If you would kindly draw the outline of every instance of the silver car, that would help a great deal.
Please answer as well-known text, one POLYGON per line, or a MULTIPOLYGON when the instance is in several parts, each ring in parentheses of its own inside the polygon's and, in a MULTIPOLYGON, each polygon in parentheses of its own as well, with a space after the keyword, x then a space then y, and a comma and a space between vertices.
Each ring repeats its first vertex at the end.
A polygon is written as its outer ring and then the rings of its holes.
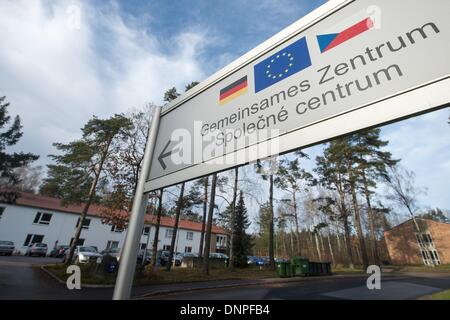
MULTIPOLYGON (((74 253, 73 260, 76 263, 83 263, 96 262, 98 258, 102 259, 102 255, 99 253, 97 251, 94 247, 90 246, 77 246, 74 253)), ((64 260, 66 260, 70 251, 71 250, 67 250, 66 253, 64 260)))
POLYGON ((45 257, 48 249, 47 244, 43 243, 35 243, 29 245, 26 251, 25 256, 38 256, 45 257))
POLYGON ((8 255, 11 256, 14 251, 15 247, 13 242, 11 241, 0 241, 0 254, 8 255))

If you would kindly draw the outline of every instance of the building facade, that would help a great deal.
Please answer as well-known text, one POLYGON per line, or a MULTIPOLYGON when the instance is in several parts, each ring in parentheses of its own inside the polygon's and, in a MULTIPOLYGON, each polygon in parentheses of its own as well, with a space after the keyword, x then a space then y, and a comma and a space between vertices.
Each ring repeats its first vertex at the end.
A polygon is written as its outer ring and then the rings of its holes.
POLYGON ((416 223, 411 219, 389 230, 384 233, 385 239, 391 262, 396 265, 429 265, 450 264, 450 224, 427 219, 415 218, 416 223), (419 229, 417 232, 416 222, 419 229))
MULTIPOLYGON (((26 193, 21 193, 19 197, 14 204, 6 203, 0 203, 0 240, 13 241, 17 252, 24 253, 29 244, 39 242, 47 244, 49 251, 57 245, 70 245, 79 222, 82 205, 76 205, 62 206, 59 199, 26 193)), ((99 251, 113 247, 122 248, 125 237, 126 231, 119 230, 113 226, 107 224, 103 224, 101 219, 102 207, 93 204, 90 208, 81 233, 79 245, 96 246, 99 251)), ((180 220, 175 245, 176 252, 186 252, 199 253, 202 223, 180 220)), ((158 249, 169 250, 173 236, 174 217, 161 217, 158 239, 158 249)), ((156 217, 146 214, 146 222, 141 236, 140 249, 151 248, 155 234, 155 227, 156 217)), ((222 252, 226 251, 227 235, 223 229, 213 225, 210 252, 222 252)))

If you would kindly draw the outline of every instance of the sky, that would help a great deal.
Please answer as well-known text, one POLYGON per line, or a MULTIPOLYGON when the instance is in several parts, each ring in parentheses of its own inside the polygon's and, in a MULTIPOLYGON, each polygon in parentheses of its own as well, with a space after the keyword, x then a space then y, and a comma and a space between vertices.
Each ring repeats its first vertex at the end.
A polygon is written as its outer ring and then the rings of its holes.
MULTIPOLYGON (((324 0, 238 0, 116 1, 95 0, 91 1, 63 0, 1 0, 0 5, 2 16, 0 23, 0 96, 6 95, 11 104, 10 113, 21 115, 25 135, 14 149, 32 152, 41 156, 37 164, 44 165, 49 162, 48 154, 55 153, 52 142, 67 142, 79 137, 81 127, 93 116, 106 117, 135 108, 141 108, 149 102, 161 104, 164 91, 174 86, 183 91, 184 85, 194 80, 201 81, 325 2, 324 0)), ((450 200, 448 195, 450 176, 450 127, 447 123, 449 109, 443 110, 388 126, 382 132, 384 138, 390 141, 389 149, 408 169, 416 172, 416 184, 428 188, 428 193, 421 198, 422 207, 450 208, 450 200)), ((314 155, 320 147, 307 150, 314 155)))

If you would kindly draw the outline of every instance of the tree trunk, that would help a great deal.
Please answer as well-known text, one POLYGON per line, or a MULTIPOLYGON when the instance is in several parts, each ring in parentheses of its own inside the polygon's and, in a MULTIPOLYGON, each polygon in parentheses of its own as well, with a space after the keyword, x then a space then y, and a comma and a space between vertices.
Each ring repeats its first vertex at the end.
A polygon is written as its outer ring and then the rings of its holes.
POLYGON ((300 242, 300 238, 299 225, 297 209, 296 194, 294 191, 292 194, 293 207, 294 211, 294 215, 296 230, 297 249, 297 255, 301 255, 300 242))
POLYGON ((348 220, 348 216, 345 216, 343 223, 344 223, 345 238, 345 242, 347 251, 347 255, 349 262, 349 267, 352 269, 354 269, 354 261, 352 249, 351 240, 351 235, 350 228, 348 220))
POLYGON ((209 209, 208 214, 208 218, 206 231, 206 235, 204 251, 203 260, 203 273, 207 275, 209 275, 209 259, 211 240, 211 235, 213 215, 215 203, 215 198, 217 178, 217 174, 216 173, 212 175, 211 191, 211 195, 209 209))
POLYGON ((381 265, 381 262, 378 247, 376 236, 375 225, 375 221, 373 211, 371 205, 370 195, 366 176, 364 169, 362 172, 363 183, 364 185, 364 190, 368 211, 368 215, 370 234, 370 239, 372 244, 372 248, 373 252, 372 252, 374 260, 376 265, 381 265))
POLYGON ((368 257, 366 248, 365 243, 364 236, 362 228, 360 213, 356 193, 355 186, 354 182, 351 182, 351 190, 352 198, 354 213, 354 218, 357 232, 358 236, 360 250, 362 262, 364 270, 366 270, 369 265, 368 257))
POLYGON ((270 186, 269 187, 269 208, 270 212, 269 231, 269 258, 270 268, 275 271, 274 250, 274 219, 273 198, 273 189, 274 183, 273 178, 273 174, 270 174, 269 179, 270 186))
POLYGON ((230 243, 229 254, 230 252, 229 260, 230 258, 229 264, 229 268, 233 270, 235 262, 234 255, 234 248, 235 224, 235 214, 237 197, 238 179, 239 170, 237 166, 235 169, 234 181, 233 192, 232 207, 230 220, 231 224, 230 243))
POLYGON ((289 234, 290 238, 290 250, 289 255, 293 255, 294 251, 293 235, 293 233, 292 226, 289 234))
POLYGON ((170 271, 172 266, 172 262, 174 259, 174 254, 175 246, 178 230, 179 221, 183 203, 184 192, 185 188, 185 184, 184 181, 181 185, 181 187, 180 194, 177 202, 175 216, 175 222, 173 231, 172 235, 171 244, 169 252, 169 257, 168 262, 166 266, 166 271, 170 271))
POLYGON ((73 241, 70 246, 69 255, 66 261, 66 264, 71 264, 76 246, 81 234, 82 228, 90 206, 95 195, 96 187, 98 183, 103 167, 105 161, 107 157, 112 139, 110 139, 107 144, 103 153, 101 157, 98 169, 95 173, 95 176, 90 188, 88 196, 88 200, 85 204, 81 214, 79 224, 77 228, 74 236, 73 241))
POLYGON ((163 191, 162 188, 159 192, 159 195, 158 200, 159 200, 157 212, 157 220, 156 222, 154 240, 152 246, 152 254, 151 265, 152 267, 156 267, 157 263, 157 256, 159 237, 159 232, 161 219, 162 209, 162 203, 163 191))
POLYGON ((203 250, 205 234, 205 230, 207 213, 208 192, 208 189, 209 177, 205 177, 204 180, 204 189, 203 208, 203 214, 202 225, 200 241, 199 252, 199 257, 203 257, 203 250))
POLYGON ((322 260, 322 258, 320 250, 320 246, 317 232, 314 232, 314 234, 316 249, 317 253, 319 262, 323 261, 322 260))
POLYGON ((328 245, 330 253, 332 264, 334 267, 336 264, 336 260, 335 262, 334 254, 331 242, 330 236, 330 232, 328 231, 327 235, 328 245))

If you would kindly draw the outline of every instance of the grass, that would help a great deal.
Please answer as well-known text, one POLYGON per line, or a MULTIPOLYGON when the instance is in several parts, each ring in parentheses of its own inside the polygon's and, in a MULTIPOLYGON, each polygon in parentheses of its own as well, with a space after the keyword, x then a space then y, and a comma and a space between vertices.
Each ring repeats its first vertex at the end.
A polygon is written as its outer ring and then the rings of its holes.
POLYGON ((401 272, 421 272, 434 273, 432 272, 439 273, 450 273, 450 264, 446 264, 433 267, 431 267, 422 265, 412 266, 386 266, 385 269, 390 269, 394 271, 401 272))
MULTIPOLYGON (((278 277, 276 272, 266 269, 261 269, 254 267, 231 270, 223 268, 219 269, 211 269, 209 275, 204 275, 200 269, 176 268, 169 272, 160 267, 157 271, 148 268, 140 272, 137 270, 134 285, 145 285, 194 282, 217 280, 257 279, 278 277)), ((86 284, 107 285, 111 285, 115 283, 115 276, 110 274, 103 274, 95 271, 95 266, 85 265, 81 265, 81 283, 86 284)), ((66 274, 66 266, 61 263, 56 265, 47 265, 46 269, 65 282, 70 275, 66 274)))
POLYGON ((336 274, 354 274, 365 273, 365 271, 360 267, 356 267, 353 269, 346 267, 334 267, 336 268, 332 268, 332 272, 336 274))
POLYGON ((421 300, 450 300, 450 290, 446 290, 430 295, 426 296, 421 298, 421 300))

